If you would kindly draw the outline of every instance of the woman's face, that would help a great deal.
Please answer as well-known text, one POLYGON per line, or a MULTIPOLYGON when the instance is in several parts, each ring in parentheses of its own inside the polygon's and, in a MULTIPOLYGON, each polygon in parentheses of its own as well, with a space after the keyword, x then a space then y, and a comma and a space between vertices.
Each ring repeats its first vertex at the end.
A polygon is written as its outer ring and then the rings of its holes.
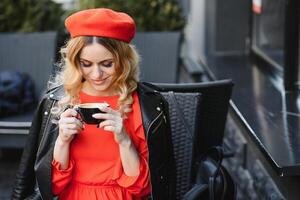
POLYGON ((115 64, 113 56, 111 52, 106 49, 103 45, 97 43, 93 43, 88 45, 83 48, 79 57, 80 66, 83 76, 86 81, 84 83, 83 88, 94 94, 92 95, 111 95, 112 91, 107 91, 112 82, 115 74, 115 64))

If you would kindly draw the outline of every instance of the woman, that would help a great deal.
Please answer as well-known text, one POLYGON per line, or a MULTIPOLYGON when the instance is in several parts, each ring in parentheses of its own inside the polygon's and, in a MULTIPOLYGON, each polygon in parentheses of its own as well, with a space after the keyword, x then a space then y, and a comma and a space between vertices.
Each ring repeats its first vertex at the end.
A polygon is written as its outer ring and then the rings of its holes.
POLYGON ((118 12, 108 9, 100 8, 81 11, 68 17, 65 22, 66 28, 71 33, 71 38, 62 50, 63 69, 56 79, 62 84, 50 90, 41 101, 31 127, 27 144, 22 157, 13 192, 12 199, 53 199, 54 195, 61 199, 102 199, 146 199, 151 195, 153 199, 172 199, 174 181, 172 149, 168 116, 168 107, 166 102, 158 92, 141 83, 137 83, 138 65, 138 55, 133 46, 129 44, 135 33, 135 25, 133 19, 125 13, 118 12), (101 109, 104 113, 93 114, 93 118, 104 119, 98 126, 94 125, 83 124, 78 118, 78 114, 74 108, 77 104, 89 102, 107 102, 111 107, 101 109))

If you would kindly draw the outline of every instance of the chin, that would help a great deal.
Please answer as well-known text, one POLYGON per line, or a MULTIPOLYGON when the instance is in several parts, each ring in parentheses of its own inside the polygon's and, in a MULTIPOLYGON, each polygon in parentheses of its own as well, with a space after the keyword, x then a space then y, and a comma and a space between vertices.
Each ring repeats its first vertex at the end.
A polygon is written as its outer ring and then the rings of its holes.
POLYGON ((107 85, 93 85, 94 90, 101 92, 106 91, 107 90, 109 86, 107 85))
POLYGON ((111 90, 111 86, 110 88, 111 84, 110 86, 111 83, 106 82, 103 84, 98 84, 100 85, 94 84, 92 84, 92 86, 95 91, 102 92, 108 92, 106 91, 111 90))

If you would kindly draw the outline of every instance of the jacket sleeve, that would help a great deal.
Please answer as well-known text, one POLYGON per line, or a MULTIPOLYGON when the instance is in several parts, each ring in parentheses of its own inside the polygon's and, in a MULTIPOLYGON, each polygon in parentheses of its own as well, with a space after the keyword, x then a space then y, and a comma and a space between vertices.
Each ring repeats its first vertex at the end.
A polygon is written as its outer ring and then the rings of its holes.
POLYGON ((75 162, 72 160, 70 160, 69 165, 67 169, 63 170, 60 169, 60 163, 54 160, 52 162, 52 191, 54 195, 59 195, 66 187, 70 182, 72 179, 72 175, 73 169, 75 162))
MULTIPOLYGON (((139 175, 137 176, 132 177, 128 176, 123 172, 121 176, 117 180, 118 185, 125 188, 130 193, 131 193, 136 196, 144 196, 150 193, 150 180, 148 162, 148 149, 147 144, 145 139, 140 139, 137 141, 133 141, 138 152, 140 156, 139 163, 139 175)), ((135 135, 144 135, 144 130, 142 124, 136 131, 135 135)))
POLYGON ((39 137, 43 116, 43 107, 45 102, 44 98, 39 104, 38 108, 35 113, 29 133, 26 144, 23 151, 20 162, 18 172, 17 172, 12 193, 12 200, 22 200, 34 193, 34 188, 36 179, 34 171, 34 166, 40 135, 39 137))

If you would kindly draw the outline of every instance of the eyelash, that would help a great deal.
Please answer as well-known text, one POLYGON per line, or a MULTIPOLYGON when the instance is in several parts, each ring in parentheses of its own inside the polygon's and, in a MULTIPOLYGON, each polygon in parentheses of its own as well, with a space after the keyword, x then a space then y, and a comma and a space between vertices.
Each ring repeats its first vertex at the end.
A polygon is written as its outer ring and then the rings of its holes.
POLYGON ((90 67, 92 65, 88 64, 85 64, 82 62, 79 64, 83 67, 90 67))
POLYGON ((113 63, 114 62, 110 62, 107 64, 103 64, 101 65, 105 67, 108 68, 112 67, 113 63))
MULTIPOLYGON (((113 63, 114 62, 110 62, 107 64, 100 64, 103 66, 107 68, 108 68, 112 67, 113 63)), ((82 62, 80 62, 81 66, 84 67, 89 67, 92 65, 90 64, 86 64, 82 62)))

